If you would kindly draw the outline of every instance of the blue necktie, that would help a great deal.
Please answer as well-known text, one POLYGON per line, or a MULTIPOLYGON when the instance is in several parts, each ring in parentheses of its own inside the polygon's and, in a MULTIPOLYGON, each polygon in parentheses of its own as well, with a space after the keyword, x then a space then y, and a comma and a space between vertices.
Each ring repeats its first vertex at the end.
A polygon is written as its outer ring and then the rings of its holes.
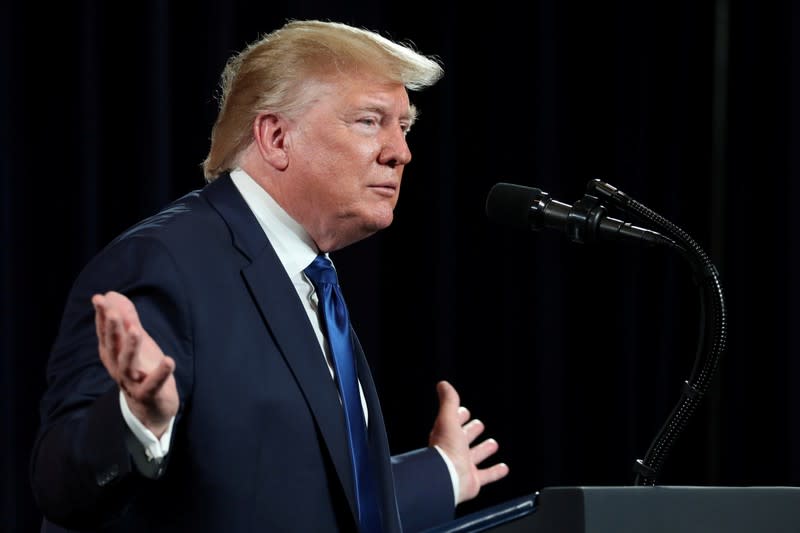
POLYGON ((380 532, 380 513, 369 461, 366 426, 359 390, 353 345, 350 334, 351 329, 348 312, 340 289, 335 271, 329 259, 323 255, 318 255, 312 263, 304 272, 316 288, 325 329, 332 354, 334 370, 344 408, 351 457, 354 470, 355 490, 361 531, 367 533, 380 532))

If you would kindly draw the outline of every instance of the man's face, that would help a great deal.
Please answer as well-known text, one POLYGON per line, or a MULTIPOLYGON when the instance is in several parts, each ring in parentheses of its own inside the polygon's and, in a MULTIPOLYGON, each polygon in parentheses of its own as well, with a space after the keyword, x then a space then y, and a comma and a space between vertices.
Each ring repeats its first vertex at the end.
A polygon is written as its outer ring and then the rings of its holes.
POLYGON ((412 157, 404 136, 413 120, 407 92, 402 85, 365 77, 342 77, 313 89, 319 95, 300 116, 291 121, 288 138, 290 182, 285 185, 291 188, 293 199, 291 213, 307 230, 320 248, 325 251, 334 250, 366 237, 390 225, 398 198, 403 170, 412 157))

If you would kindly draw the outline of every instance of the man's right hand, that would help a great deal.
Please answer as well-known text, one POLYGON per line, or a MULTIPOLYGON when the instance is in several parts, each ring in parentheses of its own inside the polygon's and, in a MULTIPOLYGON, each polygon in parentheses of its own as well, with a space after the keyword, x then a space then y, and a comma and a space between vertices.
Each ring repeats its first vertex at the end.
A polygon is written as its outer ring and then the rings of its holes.
POLYGON ((161 349, 143 328, 134 305, 128 298, 117 292, 112 291, 104 294, 97 294, 92 297, 92 303, 95 309, 95 320, 100 358, 111 376, 123 392, 129 408, 135 417, 159 439, 167 429, 171 419, 178 413, 179 399, 174 375, 175 363, 173 359, 163 354, 161 349))

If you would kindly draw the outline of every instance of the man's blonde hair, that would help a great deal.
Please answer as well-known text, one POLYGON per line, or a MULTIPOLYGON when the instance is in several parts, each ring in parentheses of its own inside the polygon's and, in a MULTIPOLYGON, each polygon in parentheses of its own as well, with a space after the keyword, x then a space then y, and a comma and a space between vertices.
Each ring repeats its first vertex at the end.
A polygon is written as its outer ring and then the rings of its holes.
POLYGON ((434 84, 444 73, 438 60, 420 54, 409 45, 395 42, 373 32, 339 23, 312 20, 308 21, 292 21, 251 44, 229 60, 222 74, 219 114, 212 130, 210 151, 203 164, 204 174, 209 183, 221 174, 234 168, 239 154, 253 141, 252 126, 257 114, 266 111, 291 115, 301 110, 308 103, 309 91, 303 90, 305 83, 339 73, 364 73, 385 77, 387 81, 401 83, 409 90, 418 90, 434 84))

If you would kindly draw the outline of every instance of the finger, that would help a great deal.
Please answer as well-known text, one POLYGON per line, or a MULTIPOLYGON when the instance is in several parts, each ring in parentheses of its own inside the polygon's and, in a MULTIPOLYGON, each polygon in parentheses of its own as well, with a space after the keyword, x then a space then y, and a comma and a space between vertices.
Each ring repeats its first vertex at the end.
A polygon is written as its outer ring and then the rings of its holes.
POLYGON ((100 358, 113 380, 117 382, 120 382, 119 359, 119 352, 117 324, 107 312, 103 321, 104 335, 100 343, 100 358))
POLYGON ((134 327, 126 326, 123 337, 124 339, 124 363, 125 365, 124 376, 130 380, 138 383, 144 379, 145 375, 143 371, 139 368, 138 356, 141 345, 141 335, 134 327))
POLYGON ((104 339, 105 347, 112 362, 116 367, 121 347, 120 344, 120 325, 117 314, 114 311, 107 309, 105 316, 105 328, 106 334, 104 339))
POLYGON ((463 429, 465 433, 467 439, 467 443, 470 444, 480 435, 482 434, 485 428, 484 424, 478 419, 475 419, 464 425, 463 429))
POLYGON ((458 423, 462 426, 469 421, 471 415, 470 411, 466 408, 461 405, 458 409, 458 423))
POLYGON ((109 291, 105 293, 105 297, 111 305, 116 308, 121 308, 124 302, 128 300, 122 293, 115 291, 109 291))
POLYGON ((118 293, 117 297, 122 318, 126 326, 133 326, 140 329, 143 329, 141 325, 137 311, 132 301, 125 296, 118 293))
POLYGON ((164 356, 157 367, 150 373, 145 378, 136 390, 136 398, 141 401, 145 401, 156 397, 158 392, 173 373, 175 368, 175 361, 170 357, 164 356))
POLYGON ((95 294, 92 298, 91 301, 95 310, 95 319, 96 333, 98 340, 102 347, 106 333, 105 312, 105 300, 103 296, 99 294, 95 294))
POLYGON ((92 298, 92 302, 95 307, 95 317, 96 333, 98 340, 98 349, 100 358, 109 374, 115 382, 119 382, 118 361, 115 345, 113 327, 114 322, 109 314, 107 299, 102 295, 97 294, 92 298))
POLYGON ((470 458, 473 464, 478 465, 498 451, 499 445, 496 440, 490 438, 471 448, 470 449, 470 458))
POLYGON ((440 411, 448 413, 450 412, 455 413, 460 405, 460 399, 458 394, 451 384, 446 381, 440 381, 437 385, 437 390, 440 406, 440 411))
POLYGON ((114 291, 109 291, 107 294, 107 298, 109 305, 116 309, 119 314, 122 321, 127 325, 133 325, 139 327, 141 327, 137 311, 132 301, 128 297, 121 293, 114 291))
POLYGON ((127 392, 131 392, 131 387, 142 379, 142 374, 135 368, 135 360, 139 344, 137 337, 126 330, 121 336, 121 340, 119 353, 117 357, 117 367, 120 387, 127 392))
POLYGON ((478 481, 481 487, 485 485, 499 480, 507 476, 509 472, 509 467, 504 463, 499 463, 488 468, 478 470, 477 475, 478 481))

